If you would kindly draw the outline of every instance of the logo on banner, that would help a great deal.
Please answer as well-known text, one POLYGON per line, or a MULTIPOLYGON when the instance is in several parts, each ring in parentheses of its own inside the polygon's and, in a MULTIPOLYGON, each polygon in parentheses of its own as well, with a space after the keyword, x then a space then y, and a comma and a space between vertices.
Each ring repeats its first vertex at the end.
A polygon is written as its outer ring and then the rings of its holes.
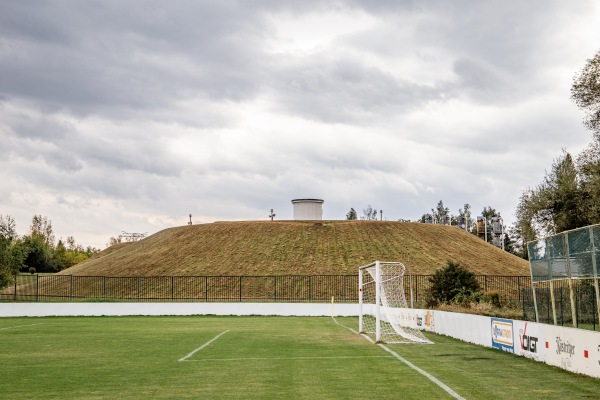
POLYGON ((556 337, 557 351, 556 351, 558 355, 563 355, 563 354, 567 355, 571 358, 574 354, 575 350, 575 346, 568 342, 569 341, 565 341, 560 337, 556 337))
POLYGON ((513 321, 509 320, 496 318, 492 318, 491 321, 492 347, 505 351, 509 352, 514 353, 513 325, 513 321))
POLYGON ((521 350, 527 351, 533 353, 537 353, 537 349, 538 337, 530 336, 532 335, 527 335, 527 321, 524 328, 519 335, 520 341, 520 346, 521 350))
MULTIPOLYGON (((425 325, 428 327, 432 327, 433 323, 433 312, 428 310, 426 313, 425 318, 425 325)), ((600 349, 600 346, 599 347, 600 349)))

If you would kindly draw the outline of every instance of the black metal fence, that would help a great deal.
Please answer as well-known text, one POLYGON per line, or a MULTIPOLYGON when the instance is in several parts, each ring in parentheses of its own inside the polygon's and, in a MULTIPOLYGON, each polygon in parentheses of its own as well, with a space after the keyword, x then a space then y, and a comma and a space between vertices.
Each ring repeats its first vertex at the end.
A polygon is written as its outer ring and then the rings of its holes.
MULTIPOLYGON (((600 329, 595 289, 591 280, 574 280, 572 283, 574 306, 573 310, 570 295, 570 291, 567 280, 563 281, 558 280, 553 282, 552 290, 549 282, 539 282, 535 284, 536 295, 539 318, 540 323, 554 324, 554 317, 556 314, 556 321, 557 325, 568 326, 576 326, 581 328, 597 330, 600 329), (552 305, 552 294, 554 297, 554 311, 552 305), (573 322, 573 315, 575 319, 575 325, 573 322)), ((533 290, 524 291, 523 308, 524 319, 535 321, 535 307, 533 297, 533 290)))
MULTIPOLYGON (((0 291, 0 300, 11 301, 125 301, 148 302, 330 302, 333 296, 336 302, 358 302, 358 275, 290 275, 268 276, 162 276, 148 277, 144 276, 130 277, 56 275, 17 275, 14 284, 0 291)), ((520 305, 523 301, 523 293, 531 290, 531 279, 527 276, 481 276, 476 276, 483 291, 498 293, 504 301, 520 305)), ((425 307, 429 295, 430 285, 430 275, 405 276, 405 296, 410 305, 411 299, 414 307, 425 307)))

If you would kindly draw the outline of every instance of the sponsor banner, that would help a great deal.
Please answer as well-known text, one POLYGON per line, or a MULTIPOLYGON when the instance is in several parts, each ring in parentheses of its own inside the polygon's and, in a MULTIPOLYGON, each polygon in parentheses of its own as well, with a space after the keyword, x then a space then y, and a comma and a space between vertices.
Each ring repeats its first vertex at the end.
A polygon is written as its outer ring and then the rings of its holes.
POLYGON ((600 378, 600 335, 598 332, 550 325, 544 325, 545 337, 541 345, 545 347, 546 356, 545 363, 556 366, 573 372, 580 373, 600 378))
POLYGON ((511 320, 496 318, 491 318, 491 329, 492 347, 505 351, 509 352, 514 353, 514 344, 513 325, 513 321, 511 320))
POLYGON ((417 324, 419 328, 456 338, 464 341, 504 350, 577 373, 600 378, 600 332, 523 321, 486 317, 482 316, 441 311, 421 310, 415 310, 417 324), (429 311, 430 323, 425 323, 429 311))
POLYGON ((419 329, 427 331, 435 332, 435 325, 434 310, 425 310, 417 309, 416 312, 416 324, 419 329))
POLYGON ((514 347, 514 353, 538 361, 545 361, 545 346, 544 325, 537 323, 513 320, 513 325, 515 342, 514 347))

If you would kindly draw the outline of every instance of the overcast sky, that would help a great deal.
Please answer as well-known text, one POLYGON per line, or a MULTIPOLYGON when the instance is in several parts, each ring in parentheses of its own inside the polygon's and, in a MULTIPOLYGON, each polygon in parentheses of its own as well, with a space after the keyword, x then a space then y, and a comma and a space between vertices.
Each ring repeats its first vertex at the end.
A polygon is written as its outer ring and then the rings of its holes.
POLYGON ((442 200, 454 215, 467 202, 477 216, 485 206, 493 206, 511 225, 519 196, 527 187, 537 186, 563 148, 576 155, 593 139, 582 123, 583 114, 569 99, 573 75, 600 49, 600 1, 446 1, 224 1, 46 1, 0 0, 0 214, 16 219, 18 234, 26 234, 34 213, 50 218, 57 238, 73 235, 78 243, 103 249, 109 238, 125 231, 151 234, 165 228, 187 224, 191 213, 194 224, 225 220, 266 220, 272 207, 278 219, 292 219, 292 198, 323 198, 325 219, 343 219, 352 206, 360 216, 367 205, 383 210, 384 220, 417 219, 442 200))

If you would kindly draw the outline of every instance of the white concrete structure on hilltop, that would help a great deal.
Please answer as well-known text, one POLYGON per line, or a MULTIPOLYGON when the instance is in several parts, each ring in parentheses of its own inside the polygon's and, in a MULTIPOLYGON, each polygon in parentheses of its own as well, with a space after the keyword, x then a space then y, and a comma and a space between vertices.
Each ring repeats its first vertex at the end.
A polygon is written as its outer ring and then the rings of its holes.
POLYGON ((322 220, 323 212, 323 206, 324 200, 320 199, 292 199, 293 209, 293 220, 322 220))

